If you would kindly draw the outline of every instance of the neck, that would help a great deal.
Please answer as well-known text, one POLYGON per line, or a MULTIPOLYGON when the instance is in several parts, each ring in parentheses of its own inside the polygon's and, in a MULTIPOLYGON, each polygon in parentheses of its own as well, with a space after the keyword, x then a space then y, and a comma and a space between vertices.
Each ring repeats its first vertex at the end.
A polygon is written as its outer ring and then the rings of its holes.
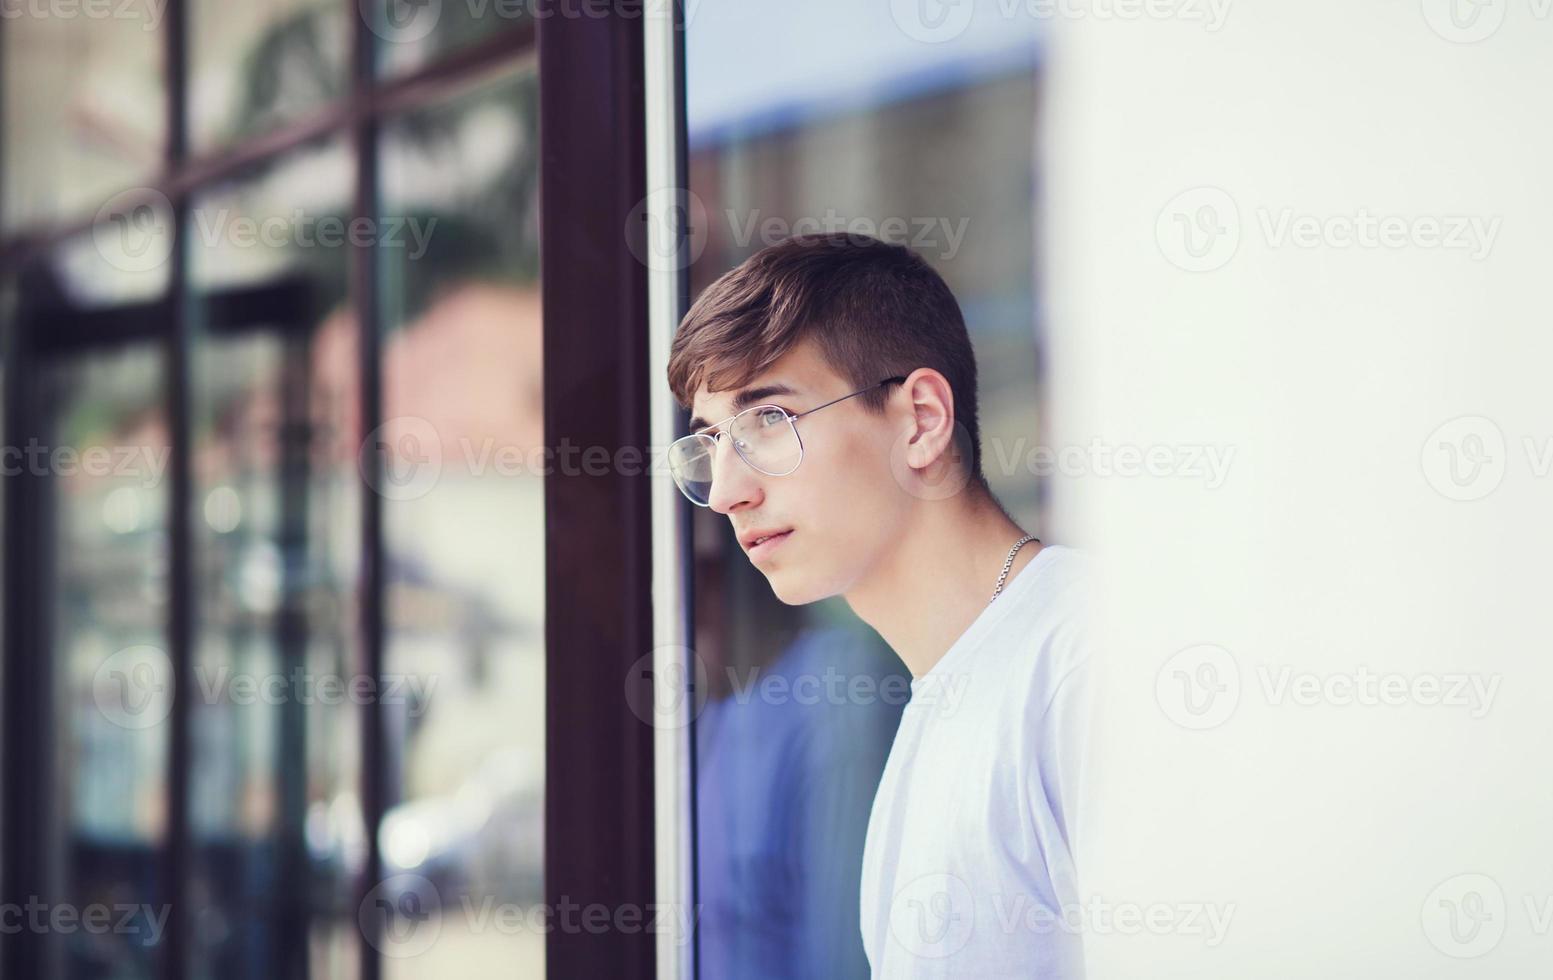
MULTIPOLYGON (((903 526, 909 529, 844 596, 854 613, 876 630, 900 657, 914 677, 921 677, 937 663, 988 605, 1009 550, 1026 533, 987 495, 975 492, 946 501, 923 501, 903 526)), ((1038 554, 1042 544, 1032 540, 1018 550, 1004 585, 1038 554)))

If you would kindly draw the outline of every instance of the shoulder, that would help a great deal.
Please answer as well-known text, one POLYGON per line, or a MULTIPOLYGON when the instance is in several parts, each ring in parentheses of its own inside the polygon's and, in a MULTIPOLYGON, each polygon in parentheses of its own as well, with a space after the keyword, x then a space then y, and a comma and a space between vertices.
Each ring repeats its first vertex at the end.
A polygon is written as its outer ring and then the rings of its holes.
POLYGON ((968 649, 951 664, 943 663, 913 683, 911 703, 923 711, 928 706, 939 706, 944 716, 962 720, 978 730, 1001 727, 1018 728, 1040 714, 1065 678, 1089 659, 1090 608, 1087 561, 1070 547, 1046 546, 1010 580, 1007 588, 995 601, 998 605, 987 613, 993 619, 968 649))
POLYGON ((1094 610, 1093 578, 1091 560, 1085 553, 1068 546, 1047 545, 1026 570, 1035 574, 1015 595, 1015 608, 1009 612, 1008 635, 1013 640, 1009 667, 1017 673, 1009 693, 1023 699, 1023 715, 1039 718, 1060 691, 1087 673, 1093 660, 1092 645, 1094 610))

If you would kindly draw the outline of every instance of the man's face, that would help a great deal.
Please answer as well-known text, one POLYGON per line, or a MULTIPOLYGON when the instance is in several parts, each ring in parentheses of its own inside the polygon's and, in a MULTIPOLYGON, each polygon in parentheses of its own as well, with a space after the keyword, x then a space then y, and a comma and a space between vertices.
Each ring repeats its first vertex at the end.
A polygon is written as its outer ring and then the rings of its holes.
MULTIPOLYGON (((779 599, 794 606, 845 593, 888 544, 910 500, 892 475, 890 455, 893 442, 906 436, 910 409, 891 404, 882 416, 866 412, 859 395, 795 421, 804 452, 797 470, 780 477, 759 472, 738 456, 726 434, 717 439, 709 506, 728 516, 742 549, 767 577, 779 599), (754 534, 787 532, 761 545, 752 544, 754 534)), ((764 394, 743 406, 776 405, 796 416, 856 389, 827 366, 811 340, 804 340, 741 388, 709 393, 703 385, 692 398, 692 415, 714 426, 735 414, 735 394, 779 385, 792 392, 764 394)), ((889 389, 895 398, 901 398, 897 385, 889 389)), ((692 421, 692 432, 704 424, 692 421)))

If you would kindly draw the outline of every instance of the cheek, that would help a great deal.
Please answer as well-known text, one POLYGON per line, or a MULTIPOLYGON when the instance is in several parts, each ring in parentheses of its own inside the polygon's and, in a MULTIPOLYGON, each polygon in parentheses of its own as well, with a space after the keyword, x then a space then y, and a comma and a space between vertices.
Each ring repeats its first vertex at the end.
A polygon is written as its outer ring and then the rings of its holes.
POLYGON ((863 543, 876 533, 876 525, 889 523, 894 514, 897 488, 891 476, 887 448, 882 448, 874 434, 851 433, 845 438, 831 440, 824 446, 807 446, 802 467, 809 468, 802 488, 794 487, 800 498, 792 502, 837 541, 863 543))
POLYGON ((776 596, 789 605, 802 605, 847 592, 893 537, 903 517, 899 512, 900 494, 890 474, 887 450, 857 435, 821 446, 806 444, 804 459, 790 484, 776 479, 767 485, 773 511, 806 531, 805 539, 790 551, 787 562, 775 562, 768 571, 776 596))

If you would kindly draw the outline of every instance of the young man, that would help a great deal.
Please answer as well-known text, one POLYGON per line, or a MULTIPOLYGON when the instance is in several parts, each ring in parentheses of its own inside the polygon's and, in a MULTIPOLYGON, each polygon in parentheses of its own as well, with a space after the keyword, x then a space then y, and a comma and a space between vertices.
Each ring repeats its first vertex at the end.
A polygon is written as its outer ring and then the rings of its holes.
POLYGON ((693 410, 690 433, 670 447, 670 471, 690 500, 728 516, 741 547, 785 604, 803 604, 838 595, 896 651, 912 675, 911 692, 868 818, 861 887, 862 941, 875 978, 1071 978, 1083 975, 1073 845, 1082 828, 1078 796, 1090 715, 1090 688, 1080 556, 1028 536, 994 499, 982 474, 974 355, 958 304, 939 275, 910 250, 861 235, 803 235, 763 250, 704 290, 676 333, 668 371, 675 397, 693 410))

